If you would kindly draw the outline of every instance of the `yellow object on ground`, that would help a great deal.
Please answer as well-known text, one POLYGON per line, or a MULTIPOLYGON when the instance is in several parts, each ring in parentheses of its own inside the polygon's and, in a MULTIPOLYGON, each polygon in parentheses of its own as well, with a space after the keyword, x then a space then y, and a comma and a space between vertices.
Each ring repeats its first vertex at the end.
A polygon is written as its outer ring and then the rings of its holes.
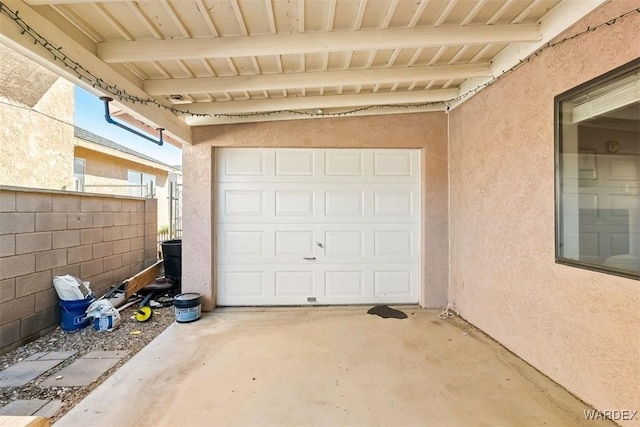
POLYGON ((142 306, 138 311, 135 316, 137 321, 141 322, 145 322, 149 320, 152 316, 153 312, 151 308, 148 306, 142 306))

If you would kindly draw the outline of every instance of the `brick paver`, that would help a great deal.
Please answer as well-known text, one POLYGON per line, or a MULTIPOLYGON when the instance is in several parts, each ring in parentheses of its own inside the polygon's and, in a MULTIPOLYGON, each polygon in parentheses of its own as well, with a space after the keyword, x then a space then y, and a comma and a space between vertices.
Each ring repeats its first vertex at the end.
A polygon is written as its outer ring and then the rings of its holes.
POLYGON ((63 405, 62 400, 51 400, 32 399, 30 400, 16 400, 11 402, 0 409, 0 415, 11 416, 39 416, 47 418, 52 418, 63 405))
POLYGON ((20 362, 0 372, 0 388, 5 387, 21 386, 36 378, 61 363, 68 358, 74 355, 78 351, 57 351, 55 352, 39 352, 32 355, 20 362))
POLYGON ((93 351, 83 356, 83 359, 120 359, 124 357, 130 353, 127 351, 93 351))
POLYGON ((43 387, 77 387, 89 385, 117 363, 121 359, 86 359, 82 358, 77 360, 73 363, 57 372, 56 375, 49 378, 40 384, 43 387))
POLYGON ((6 387, 21 386, 36 378, 59 364, 63 362, 63 360, 37 360, 33 361, 22 361, 0 372, 0 388, 6 387))
POLYGON ((25 359, 23 360, 26 361, 34 361, 40 359, 40 357, 41 357, 49 353, 50 352, 37 352, 25 359))
POLYGON ((49 418, 53 417, 58 410, 63 406, 63 402, 60 400, 54 400, 50 401, 34 413, 31 415, 36 416, 40 416, 44 417, 49 418))
POLYGON ((32 355, 24 361, 47 360, 65 360, 70 357, 77 353, 77 351, 57 351, 53 352, 39 352, 32 355))
POLYGON ((127 351, 93 351, 66 367, 57 372, 56 375, 49 378, 40 384, 44 387, 57 386, 68 387, 89 385, 107 371, 114 366, 124 357, 130 352, 127 351))
POLYGON ((49 400, 32 399, 30 400, 16 400, 11 402, 0 409, 0 415, 15 416, 31 416, 42 408, 49 403, 49 400))

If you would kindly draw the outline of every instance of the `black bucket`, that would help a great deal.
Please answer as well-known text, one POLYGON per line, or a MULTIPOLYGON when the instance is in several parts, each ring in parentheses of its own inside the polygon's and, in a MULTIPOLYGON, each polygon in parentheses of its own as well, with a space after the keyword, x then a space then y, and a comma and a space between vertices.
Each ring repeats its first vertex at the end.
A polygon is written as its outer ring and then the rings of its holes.
POLYGON ((165 277, 174 280, 178 285, 178 290, 180 290, 181 274, 181 253, 182 239, 176 239, 174 240, 169 240, 161 243, 163 258, 165 277))

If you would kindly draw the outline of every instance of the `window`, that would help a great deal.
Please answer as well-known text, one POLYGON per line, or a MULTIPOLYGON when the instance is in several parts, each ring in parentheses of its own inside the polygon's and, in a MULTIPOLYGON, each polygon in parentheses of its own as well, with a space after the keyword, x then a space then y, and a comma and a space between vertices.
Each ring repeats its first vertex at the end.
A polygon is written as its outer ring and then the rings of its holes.
POLYGON ((85 167, 86 163, 85 159, 74 157, 74 185, 73 189, 76 191, 84 191, 85 181, 85 167))
POLYGON ((155 193, 156 179, 155 175, 129 170, 128 175, 129 195, 139 197, 155 198, 155 193))
POLYGON ((556 132, 556 185, 557 189, 556 236, 556 262, 640 279, 640 202, 639 193, 640 171, 640 59, 628 64, 556 97, 555 102, 556 132))

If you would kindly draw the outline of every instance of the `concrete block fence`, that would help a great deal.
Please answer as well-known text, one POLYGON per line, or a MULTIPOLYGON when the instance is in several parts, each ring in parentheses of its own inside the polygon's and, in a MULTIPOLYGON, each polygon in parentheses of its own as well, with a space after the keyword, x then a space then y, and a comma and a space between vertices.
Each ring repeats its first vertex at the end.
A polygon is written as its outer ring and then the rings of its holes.
POLYGON ((57 295, 52 283, 54 276, 69 274, 90 282, 94 292, 99 296, 111 286, 139 272, 157 260, 157 200, 149 199, 0 186, 0 354, 39 337, 58 324, 60 319, 57 295))

